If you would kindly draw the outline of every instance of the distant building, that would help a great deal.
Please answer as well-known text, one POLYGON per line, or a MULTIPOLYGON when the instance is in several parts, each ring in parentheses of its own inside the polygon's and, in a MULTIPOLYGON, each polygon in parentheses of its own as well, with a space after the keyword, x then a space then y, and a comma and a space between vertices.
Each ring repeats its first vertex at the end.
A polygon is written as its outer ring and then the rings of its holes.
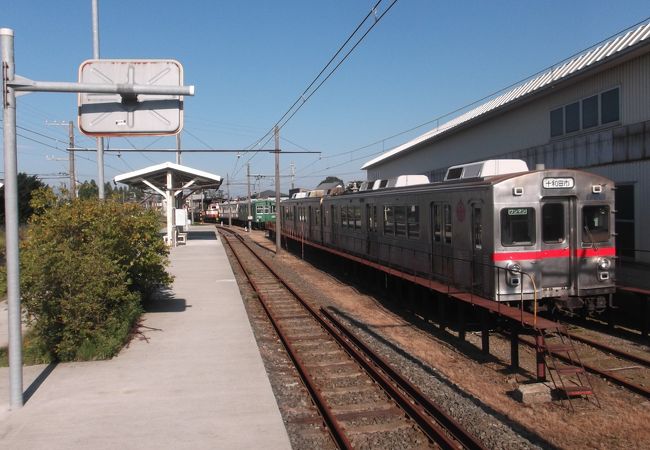
MULTIPOLYGON (((448 167, 453 165, 495 158, 517 158, 525 160, 531 169, 543 163, 546 168, 573 168, 584 169, 613 179, 616 184, 616 213, 617 248, 650 250, 650 234, 643 231, 650 228, 650 208, 646 208, 644 199, 650 198, 650 23, 644 23, 561 63, 476 107, 414 139, 383 154, 364 165, 368 180, 384 179, 403 174, 427 174, 432 181, 441 181, 448 167)), ((650 259, 650 253, 645 254, 623 251, 623 256, 650 259)))

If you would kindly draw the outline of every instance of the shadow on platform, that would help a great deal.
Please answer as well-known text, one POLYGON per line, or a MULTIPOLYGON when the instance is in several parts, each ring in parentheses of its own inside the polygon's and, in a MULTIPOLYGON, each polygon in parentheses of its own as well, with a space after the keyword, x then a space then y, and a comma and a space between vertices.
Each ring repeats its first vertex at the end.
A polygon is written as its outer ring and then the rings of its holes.
POLYGON ((215 233, 215 231, 190 231, 187 236, 188 240, 215 240, 217 239, 215 233))
POLYGON ((54 370, 58 364, 58 362, 50 362, 43 370, 23 393, 23 400, 26 404, 34 394, 49 376, 54 370))
POLYGON ((160 291, 150 299, 144 301, 143 306, 146 313, 178 312, 184 312, 187 308, 192 306, 186 304, 186 300, 181 298, 176 298, 171 290, 166 289, 160 291))

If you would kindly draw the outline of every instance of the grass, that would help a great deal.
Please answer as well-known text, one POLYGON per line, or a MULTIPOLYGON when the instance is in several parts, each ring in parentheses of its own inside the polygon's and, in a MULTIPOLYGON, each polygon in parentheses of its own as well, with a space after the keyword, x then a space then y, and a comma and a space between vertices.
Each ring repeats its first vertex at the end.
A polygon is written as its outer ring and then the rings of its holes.
MULTIPOLYGON (((38 340, 28 331, 23 338, 23 364, 26 365, 48 364, 54 360, 51 354, 45 350, 38 340)), ((8 356, 8 350, 5 346, 0 349, 0 367, 8 367, 9 363, 8 356)))

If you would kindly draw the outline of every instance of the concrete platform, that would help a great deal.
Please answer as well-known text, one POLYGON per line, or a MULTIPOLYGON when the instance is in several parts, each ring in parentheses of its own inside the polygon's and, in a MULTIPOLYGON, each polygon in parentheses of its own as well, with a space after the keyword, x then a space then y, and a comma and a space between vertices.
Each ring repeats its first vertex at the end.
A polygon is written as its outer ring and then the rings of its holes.
POLYGON ((145 316, 142 339, 136 339, 113 360, 26 367, 24 371, 27 402, 21 410, 8 411, 8 368, 0 368, 0 448, 15 449, 141 449, 290 448, 290 443, 245 312, 237 285, 220 241, 215 239, 214 226, 193 226, 187 244, 171 250, 171 271, 176 278, 171 292, 154 303, 145 316))

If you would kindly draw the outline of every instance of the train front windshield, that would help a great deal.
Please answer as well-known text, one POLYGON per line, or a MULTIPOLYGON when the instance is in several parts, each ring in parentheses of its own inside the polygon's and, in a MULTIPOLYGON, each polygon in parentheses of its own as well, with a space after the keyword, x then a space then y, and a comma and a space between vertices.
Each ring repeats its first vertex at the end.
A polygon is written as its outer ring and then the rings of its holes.
POLYGON ((505 208, 501 210, 501 241, 503 246, 520 246, 533 245, 535 241, 535 212, 534 208, 505 208))
POLYGON ((597 205, 593 206, 583 206, 583 220, 582 241, 586 243, 603 242, 608 242, 610 237, 609 224, 609 219, 610 213, 609 206, 605 205, 597 205))

